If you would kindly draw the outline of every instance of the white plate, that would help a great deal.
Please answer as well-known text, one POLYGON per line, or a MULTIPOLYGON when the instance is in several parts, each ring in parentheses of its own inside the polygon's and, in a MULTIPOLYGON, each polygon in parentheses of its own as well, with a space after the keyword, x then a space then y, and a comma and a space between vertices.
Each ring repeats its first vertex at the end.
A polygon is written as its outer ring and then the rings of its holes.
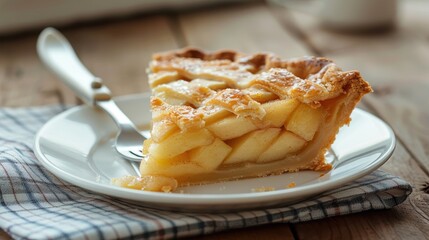
MULTIPOLYGON (((135 169, 129 162, 118 157, 112 146, 113 140, 117 127, 107 115, 88 106, 79 106, 64 112, 53 118, 38 132, 35 142, 35 152, 37 157, 46 168, 61 179, 86 189, 99 193, 139 203, 144 206, 155 208, 179 210, 204 210, 209 211, 246 209, 273 206, 290 203, 338 187, 363 176, 373 171, 382 165, 391 155, 395 146, 395 139, 393 131, 382 121, 370 114, 357 108, 353 113, 351 125, 341 129, 331 151, 327 156, 328 161, 332 161, 334 168, 322 177, 320 172, 304 171, 297 173, 288 173, 281 175, 180 188, 181 193, 161 193, 133 190, 112 186, 109 179, 126 175, 135 175, 135 169), (267 192, 256 192, 251 190, 262 187, 273 187, 277 190, 267 192), (296 188, 286 188, 290 182, 296 182, 296 188)), ((149 126, 150 116, 148 94, 123 97, 116 99, 118 104, 129 117, 140 126, 149 126)))

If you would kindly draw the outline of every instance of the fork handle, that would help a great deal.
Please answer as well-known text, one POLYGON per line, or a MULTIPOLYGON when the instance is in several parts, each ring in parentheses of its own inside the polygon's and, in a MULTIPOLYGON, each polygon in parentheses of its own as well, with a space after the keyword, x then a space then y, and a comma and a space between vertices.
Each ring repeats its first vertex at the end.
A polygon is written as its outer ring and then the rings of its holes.
POLYGON ((53 28, 46 28, 40 33, 37 43, 37 49, 39 56, 44 64, 62 80, 66 84, 87 104, 95 106, 96 101, 103 101, 111 99, 111 92, 102 82, 100 78, 94 76, 89 71, 81 62, 70 44, 64 36, 60 32, 53 28))

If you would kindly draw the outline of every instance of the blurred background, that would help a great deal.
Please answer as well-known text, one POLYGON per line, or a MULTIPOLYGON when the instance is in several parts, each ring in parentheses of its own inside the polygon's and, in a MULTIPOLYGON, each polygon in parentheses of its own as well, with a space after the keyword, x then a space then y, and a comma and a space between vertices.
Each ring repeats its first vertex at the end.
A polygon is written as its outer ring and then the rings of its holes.
POLYGON ((157 11, 174 10, 182 10, 206 6, 210 6, 224 2, 233 2, 238 0, 165 0, 125 0, 121 1, 109 0, 91 0, 87 1, 83 0, 41 0, 37 1, 19 0, 0 0, 0 33, 14 33, 27 30, 36 29, 47 25, 54 26, 62 26, 90 21, 100 19, 124 17, 157 11))

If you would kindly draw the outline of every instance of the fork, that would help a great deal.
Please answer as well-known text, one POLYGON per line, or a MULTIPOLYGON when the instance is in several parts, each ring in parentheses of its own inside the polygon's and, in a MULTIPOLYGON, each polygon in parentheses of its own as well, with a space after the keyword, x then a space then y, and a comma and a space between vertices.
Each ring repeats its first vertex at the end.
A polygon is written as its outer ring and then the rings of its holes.
POLYGON ((86 104, 103 109, 114 121, 117 125, 119 129, 114 145, 117 153, 124 159, 135 162, 140 162, 144 156, 141 151, 143 142, 146 138, 140 133, 131 121, 119 108, 112 99, 110 90, 102 83, 101 79, 92 75, 80 61, 72 47, 68 41, 60 32, 53 28, 45 28, 38 37, 37 46, 37 52, 43 63, 53 72, 81 98, 86 104))

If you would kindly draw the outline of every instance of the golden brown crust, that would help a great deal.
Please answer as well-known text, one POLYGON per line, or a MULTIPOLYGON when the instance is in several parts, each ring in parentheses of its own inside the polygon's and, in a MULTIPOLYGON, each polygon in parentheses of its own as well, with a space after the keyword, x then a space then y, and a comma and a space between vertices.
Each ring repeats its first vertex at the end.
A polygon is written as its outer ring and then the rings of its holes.
POLYGON ((261 106, 261 104, 251 98, 240 90, 238 89, 232 89, 228 88, 220 91, 212 98, 207 101, 205 105, 210 105, 219 106, 239 116, 250 117, 254 119, 258 119, 261 120, 265 114, 265 110, 261 106))
POLYGON ((229 87, 244 89, 254 85, 263 88, 276 94, 281 98, 294 98, 300 101, 317 107, 319 102, 336 97, 345 92, 345 87, 352 81, 357 81, 361 87, 360 89, 364 94, 371 91, 370 86, 362 79, 357 71, 350 71, 344 72, 335 64, 330 60, 326 58, 316 57, 307 57, 285 60, 279 58, 271 54, 261 54, 247 55, 228 50, 209 53, 193 48, 186 48, 181 50, 155 54, 150 65, 152 72, 167 71, 175 71, 184 79, 204 78, 226 82, 229 87))
POLYGON ((181 130, 185 131, 197 129, 203 127, 204 125, 203 119, 204 115, 193 108, 189 106, 174 106, 166 104, 159 98, 153 97, 151 101, 152 110, 154 114, 153 118, 154 122, 158 122, 160 120, 169 120, 177 125, 181 130))

